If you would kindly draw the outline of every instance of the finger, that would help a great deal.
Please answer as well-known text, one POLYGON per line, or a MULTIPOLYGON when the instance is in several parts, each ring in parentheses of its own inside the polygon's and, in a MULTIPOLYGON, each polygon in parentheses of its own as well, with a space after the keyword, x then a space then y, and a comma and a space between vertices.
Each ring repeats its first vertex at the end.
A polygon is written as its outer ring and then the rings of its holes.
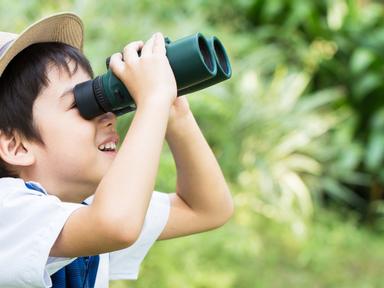
POLYGON ((141 56, 151 55, 152 54, 154 39, 154 34, 150 39, 149 38, 143 47, 141 52, 141 56))
POLYGON ((153 48, 153 53, 164 54, 166 53, 164 37, 163 37, 162 33, 158 32, 155 34, 153 48))
POLYGON ((115 74, 115 72, 118 72, 124 69, 123 57, 122 53, 114 53, 110 58, 109 66, 115 74))
POLYGON ((123 60, 123 56, 121 52, 119 52, 112 54, 113 55, 109 58, 112 60, 110 60, 111 62, 114 58, 114 61, 120 60, 121 61, 123 60))
POLYGON ((142 48, 144 44, 143 41, 134 41, 125 46, 123 50, 123 54, 124 60, 129 60, 137 59, 139 58, 138 53, 142 48))

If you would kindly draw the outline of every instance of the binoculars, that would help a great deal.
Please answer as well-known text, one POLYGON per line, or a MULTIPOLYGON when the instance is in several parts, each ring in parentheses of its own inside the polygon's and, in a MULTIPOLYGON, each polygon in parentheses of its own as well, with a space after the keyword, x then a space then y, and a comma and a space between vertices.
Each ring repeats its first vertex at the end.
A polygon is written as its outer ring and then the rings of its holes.
MULTIPOLYGON (((172 42, 169 38, 165 38, 166 55, 168 59, 176 80, 178 96, 188 94, 208 87, 230 78, 232 73, 230 62, 224 47, 217 37, 213 36, 207 40, 201 33, 197 33, 172 42)), ((107 59, 107 66, 108 70, 105 74, 98 76, 91 80, 76 85, 74 89, 74 93, 76 105, 81 115, 86 119, 91 119, 107 112, 112 112, 118 116, 137 109, 134 101, 124 84, 114 75, 109 67, 109 59, 107 59)))

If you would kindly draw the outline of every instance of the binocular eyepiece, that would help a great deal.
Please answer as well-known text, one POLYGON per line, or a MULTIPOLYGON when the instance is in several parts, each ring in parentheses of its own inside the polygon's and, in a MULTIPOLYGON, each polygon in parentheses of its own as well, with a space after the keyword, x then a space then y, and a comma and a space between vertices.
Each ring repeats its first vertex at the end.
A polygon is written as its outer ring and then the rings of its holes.
MULTIPOLYGON (((188 94, 208 87, 230 78, 232 73, 230 62, 224 47, 217 37, 213 36, 207 40, 200 32, 173 42, 167 38, 165 38, 166 55, 168 59, 176 80, 178 96, 188 94)), ((98 76, 91 80, 79 84, 75 86, 74 91, 75 101, 81 115, 86 119, 91 119, 107 112, 112 112, 118 116, 136 109, 134 101, 124 84, 112 73, 107 60, 107 66, 108 70, 105 74, 98 76)))

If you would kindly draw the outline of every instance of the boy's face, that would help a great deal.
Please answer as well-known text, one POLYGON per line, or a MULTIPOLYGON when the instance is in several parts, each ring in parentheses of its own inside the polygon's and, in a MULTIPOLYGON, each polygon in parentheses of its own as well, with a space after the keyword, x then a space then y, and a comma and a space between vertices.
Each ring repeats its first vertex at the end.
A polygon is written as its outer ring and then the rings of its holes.
MULTIPOLYGON (((52 66, 48 71, 49 85, 41 91, 33 106, 33 119, 45 145, 37 144, 31 144, 36 161, 30 168, 30 175, 33 180, 41 183, 49 193, 58 196, 62 201, 80 202, 89 196, 93 194, 98 184, 110 166, 116 154, 116 150, 112 151, 103 151, 99 150, 100 145, 110 146, 111 143, 117 144, 118 136, 115 130, 116 118, 112 113, 103 114, 91 120, 86 120, 82 118, 77 108, 71 108, 74 102, 73 88, 76 84, 90 79, 89 75, 79 66, 77 71, 71 77, 65 70, 52 66)), ((72 72, 75 64, 70 61, 69 65, 72 72)))

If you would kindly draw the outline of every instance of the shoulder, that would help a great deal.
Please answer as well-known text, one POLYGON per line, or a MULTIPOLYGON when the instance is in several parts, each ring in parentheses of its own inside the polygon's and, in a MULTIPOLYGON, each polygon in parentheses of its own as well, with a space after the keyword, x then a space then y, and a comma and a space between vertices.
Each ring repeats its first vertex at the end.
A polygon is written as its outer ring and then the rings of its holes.
POLYGON ((23 180, 19 178, 3 177, 5 178, 0 178, 0 193, 2 194, 13 191, 23 189, 27 189, 23 180))
POLYGON ((27 187, 25 182, 21 179, 13 178, 0 178, 0 248, 0 258, 2 262, 7 263, 7 271, 0 270, 0 287, 49 287, 49 270, 46 266, 51 263, 47 259, 52 246, 59 234, 65 222, 73 211, 83 205, 79 204, 62 202, 57 196, 48 195, 40 185, 41 192, 27 187))
POLYGON ((24 182, 24 180, 19 178, 0 178, 0 214, 10 212, 12 207, 14 211, 18 213, 20 212, 18 209, 25 207, 24 213, 28 210, 34 211, 34 209, 38 209, 51 206, 52 208, 55 207, 78 206, 80 204, 74 203, 69 203, 63 202, 57 197, 53 195, 49 195, 45 190, 39 183, 35 182, 24 182))
POLYGON ((16 196, 25 195, 29 195, 27 194, 42 196, 47 195, 46 191, 43 189, 41 185, 35 182, 28 182, 32 185, 39 188, 41 190, 39 191, 35 190, 27 187, 27 186, 23 179, 19 178, 16 178, 7 177, 3 178, 0 178, 0 199, 8 197, 11 195, 16 196))
POLYGON ((6 177, 8 178, 0 178, 0 207, 4 207, 8 206, 8 204, 14 203, 15 200, 22 198, 25 196, 30 195, 43 196, 43 193, 36 191, 31 190, 26 187, 25 183, 22 179, 18 178, 10 178, 6 177))
POLYGON ((84 206, 83 204, 64 202, 54 195, 49 195, 39 183, 33 182, 24 183, 23 179, 17 178, 0 178, 0 219, 5 217, 9 220, 5 223, 0 223, 0 229, 4 226, 11 225, 16 226, 16 224, 23 225, 35 223, 37 226, 51 224, 53 220, 64 219, 72 212, 76 209, 84 206))

